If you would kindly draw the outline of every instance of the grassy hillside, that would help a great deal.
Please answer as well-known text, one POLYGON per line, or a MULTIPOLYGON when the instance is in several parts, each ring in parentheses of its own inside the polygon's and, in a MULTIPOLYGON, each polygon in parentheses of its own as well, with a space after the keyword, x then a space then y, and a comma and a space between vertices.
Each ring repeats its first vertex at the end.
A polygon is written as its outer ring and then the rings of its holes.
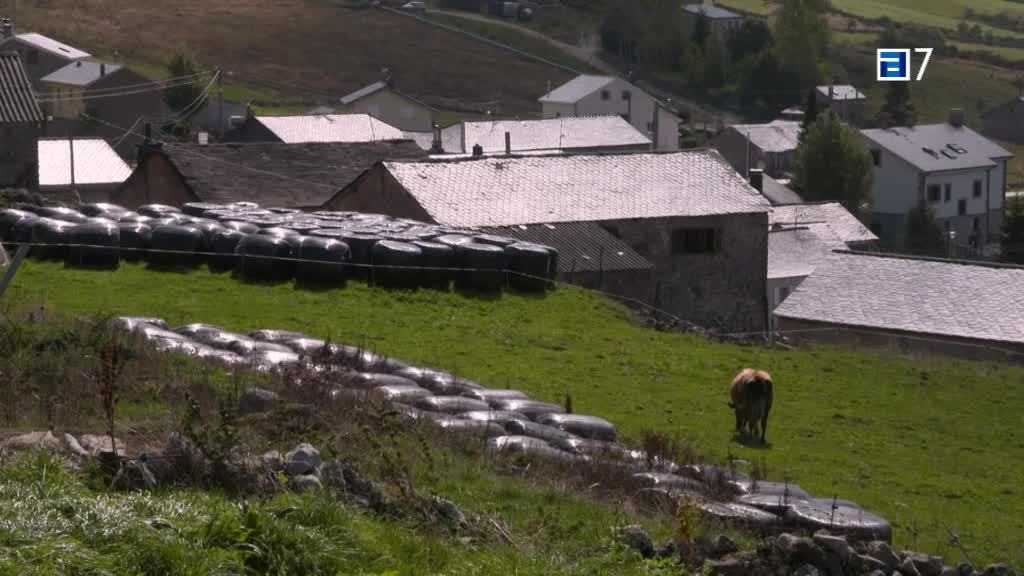
POLYGON ((922 361, 839 350, 782 351, 714 344, 695 337, 645 330, 633 324, 627 311, 597 295, 568 287, 542 298, 507 294, 497 299, 433 292, 388 292, 352 282, 346 289, 313 292, 295 290, 292 285, 252 286, 201 270, 191 274, 155 273, 138 266, 126 266, 114 273, 66 270, 60 265, 29 262, 19 272, 4 299, 22 305, 43 303, 50 310, 74 314, 107 312, 163 316, 171 323, 211 322, 239 331, 272 326, 369 346, 407 360, 453 370, 489 386, 520 388, 540 398, 560 402, 570 392, 576 411, 601 415, 615 421, 626 438, 636 438, 644 428, 680 434, 716 459, 731 454, 766 465, 770 478, 792 478, 814 493, 851 498, 895 521, 897 544, 942 551, 948 537, 947 526, 959 533, 973 557, 1024 562, 1024 507, 1017 466, 1024 454, 1019 432, 1019 409, 1024 399, 1024 368, 939 359, 922 361), (779 386, 766 449, 742 446, 732 440, 732 416, 725 404, 727 384, 738 368, 755 366, 772 372, 779 386))
POLYGON ((370 9, 351 9, 323 0, 247 0, 243 2, 204 2, 200 0, 170 0, 159 2, 139 2, 128 0, 18 0, 16 28, 47 34, 93 53, 160 67, 176 49, 191 51, 204 67, 222 66, 232 73, 228 80, 254 80, 289 89, 288 97, 336 98, 380 78, 381 68, 391 67, 397 87, 411 94, 456 100, 471 106, 485 106, 513 115, 533 110, 548 81, 558 85, 570 76, 554 68, 519 59, 504 51, 403 18, 370 9))

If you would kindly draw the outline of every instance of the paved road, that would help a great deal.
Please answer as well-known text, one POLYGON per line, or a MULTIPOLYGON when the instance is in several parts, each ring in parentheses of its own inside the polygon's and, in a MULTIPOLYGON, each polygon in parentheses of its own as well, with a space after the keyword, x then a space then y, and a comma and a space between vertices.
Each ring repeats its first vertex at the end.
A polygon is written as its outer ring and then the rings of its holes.
MULTIPOLYGON (((480 14, 452 10, 430 9, 429 13, 482 22, 515 30, 523 34, 546 42, 565 54, 585 63, 607 75, 621 76, 622 71, 600 58, 600 44, 597 35, 593 34, 585 39, 585 45, 573 45, 553 38, 535 30, 512 21, 490 17, 480 14)), ((735 114, 719 110, 683 97, 646 84, 643 88, 664 100, 670 100, 698 113, 706 118, 716 118, 725 123, 737 123, 741 121, 735 114)))

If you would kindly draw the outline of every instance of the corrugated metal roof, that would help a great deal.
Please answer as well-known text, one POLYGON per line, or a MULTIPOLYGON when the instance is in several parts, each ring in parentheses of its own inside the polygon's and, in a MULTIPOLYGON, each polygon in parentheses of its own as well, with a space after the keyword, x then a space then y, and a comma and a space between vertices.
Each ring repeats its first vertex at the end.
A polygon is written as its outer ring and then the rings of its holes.
POLYGON ((553 247, 559 251, 558 269, 560 273, 604 271, 637 270, 651 270, 654 266, 623 242, 594 222, 563 222, 538 224, 480 228, 486 233, 515 238, 526 242, 540 244, 553 247))
POLYGON ((746 138, 749 135, 750 144, 766 152, 771 152, 775 153, 792 151, 796 149, 799 143, 799 135, 801 123, 797 121, 781 120, 777 120, 764 124, 740 124, 728 126, 746 138))
POLYGON ((56 83, 79 86, 87 86, 106 76, 121 70, 123 66, 116 64, 78 60, 70 63, 65 66, 42 78, 42 82, 56 83))
POLYGON ((710 19, 740 19, 742 16, 719 6, 702 4, 691 4, 685 6, 684 10, 692 14, 701 15, 710 19))
POLYGON ((1013 157, 1009 152, 965 126, 958 127, 945 123, 907 127, 861 130, 861 134, 873 145, 884 148, 924 172, 934 172, 991 167, 995 166, 994 159, 1013 157))
POLYGON ((402 131, 367 114, 345 114, 343 115, 261 116, 255 118, 285 143, 348 143, 393 140, 402 140, 406 138, 402 131))
POLYGON ((1024 269, 939 261, 857 254, 833 254, 826 258, 775 311, 775 316, 825 323, 1003 342, 1024 343, 1024 269))
POLYGON ((90 57, 91 54, 58 41, 38 33, 24 33, 15 35, 15 39, 19 40, 27 44, 56 55, 71 60, 90 57))
POLYGON ((597 221, 614 219, 712 215, 767 212, 770 204, 729 166, 716 151, 709 150, 690 150, 666 154, 650 153, 512 157, 495 157, 470 160, 403 163, 387 162, 383 165, 436 221, 452 226, 496 226, 550 222, 597 221))
POLYGON ((839 203, 833 202, 773 206, 769 215, 769 223, 790 226, 804 226, 812 224, 825 224, 844 243, 853 244, 878 241, 877 236, 873 233, 851 213, 839 203))
MULTIPOLYGON (((100 184, 112 184, 124 182, 131 175, 131 169, 111 147, 107 142, 101 139, 74 139, 75 185, 100 184)), ((38 182, 40 187, 55 186, 71 186, 71 145, 68 139, 41 139, 38 143, 38 182)))
POLYGON ((616 78, 609 76, 585 75, 580 75, 558 87, 549 93, 539 98, 539 102, 564 103, 575 103, 589 95, 613 82, 616 78))
POLYGON ((37 100, 30 81, 25 71, 17 52, 0 52, 0 123, 35 123, 44 121, 44 117, 37 100))
MULTIPOLYGON (((847 84, 831 85, 832 94, 830 99, 835 100, 849 100, 866 99, 865 94, 857 90, 854 86, 847 84)), ((830 86, 828 85, 817 86, 817 91, 824 96, 828 97, 830 86)))

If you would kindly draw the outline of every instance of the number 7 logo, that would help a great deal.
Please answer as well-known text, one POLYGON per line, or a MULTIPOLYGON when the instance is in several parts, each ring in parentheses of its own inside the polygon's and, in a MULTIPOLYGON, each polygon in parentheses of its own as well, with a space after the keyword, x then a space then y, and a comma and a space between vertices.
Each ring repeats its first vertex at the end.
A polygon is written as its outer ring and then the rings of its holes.
POLYGON ((914 48, 915 53, 924 53, 925 55, 924 59, 919 69, 916 79, 918 81, 922 80, 923 76, 932 56, 933 48, 914 48))

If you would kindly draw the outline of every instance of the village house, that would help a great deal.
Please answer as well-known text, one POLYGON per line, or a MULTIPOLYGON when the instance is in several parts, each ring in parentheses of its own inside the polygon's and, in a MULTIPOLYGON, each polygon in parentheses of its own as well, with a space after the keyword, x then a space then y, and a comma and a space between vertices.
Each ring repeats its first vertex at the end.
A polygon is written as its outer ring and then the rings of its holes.
POLYGON ((115 149, 124 159, 131 159, 142 138, 136 134, 125 133, 125 128, 135 125, 139 118, 159 117, 167 111, 163 101, 163 86, 119 64, 81 60, 75 60, 42 78, 44 107, 48 115, 52 116, 50 133, 55 135, 81 137, 100 137, 117 145, 115 149))
POLYGON ((411 141, 390 142, 286 144, 282 143, 166 144, 149 143, 141 145, 139 164, 121 187, 112 195, 110 201, 131 208, 150 203, 159 203, 178 206, 188 202, 206 202, 226 204, 241 201, 251 201, 261 205, 303 209, 314 208, 324 203, 351 181, 376 163, 384 160, 423 159, 427 154, 411 141))
POLYGON ((45 36, 37 33, 15 33, 14 24, 10 18, 3 18, 0 22, 0 51, 15 51, 19 53, 26 72, 35 90, 40 93, 46 90, 42 82, 42 78, 74 61, 91 57, 88 53, 45 36))
POLYGON ((983 116, 983 134, 987 137, 1016 143, 1024 144, 1024 93, 1002 104, 989 109, 983 116))
POLYGON ((777 178, 782 177, 793 170, 801 126, 798 121, 776 120, 765 124, 738 124, 728 126, 713 139, 712 144, 740 174, 747 175, 750 169, 761 169, 770 176, 777 178))
POLYGON ((877 237, 838 202, 822 202, 774 206, 769 216, 770 228, 768 242, 768 296, 770 308, 777 307, 810 275, 819 264, 835 250, 873 250, 877 248, 877 237))
POLYGON ((874 167, 873 201, 870 217, 871 228, 887 247, 903 248, 906 216, 922 197, 933 209, 936 218, 949 234, 954 245, 982 248, 998 242, 1006 191, 1007 162, 1012 154, 964 125, 962 110, 953 110, 947 123, 861 131, 873 157, 874 167))
POLYGON ((587 117, 568 117, 534 120, 500 120, 481 122, 461 122, 435 132, 405 133, 417 141, 421 147, 434 153, 457 154, 472 154, 477 145, 481 154, 490 154, 553 151, 584 153, 650 151, 653 142, 618 115, 587 117))
POLYGON ((666 153, 490 157, 428 162, 381 162, 323 205, 321 209, 375 212, 457 227, 503 227, 555 223, 596 223, 653 264, 654 290, 646 301, 690 321, 711 328, 746 331, 763 331, 767 323, 766 293, 768 202, 711 149, 666 153))
POLYGON ((683 27, 687 37, 693 37, 699 26, 703 25, 708 34, 713 34, 724 40, 733 32, 739 29, 743 22, 743 16, 707 1, 699 4, 691 4, 683 6, 683 27))
POLYGON ((341 112, 348 114, 367 114, 402 130, 423 132, 432 130, 438 113, 436 109, 411 96, 397 90, 389 74, 385 74, 385 79, 368 85, 345 96, 340 99, 341 112))
POLYGON ((816 87, 815 95, 819 111, 831 110, 841 119, 852 126, 860 126, 864 120, 864 110, 867 97, 855 87, 847 84, 839 84, 837 85, 824 85, 816 87))
POLYGON ((556 279, 614 295, 642 301, 649 301, 654 290, 653 265, 622 241, 594 222, 556 222, 558 223, 527 224, 479 228, 482 232, 552 247, 558 251, 556 279))
POLYGON ((234 139, 243 142, 276 142, 292 144, 305 143, 348 143, 399 140, 407 139, 406 135, 397 128, 366 114, 303 115, 297 116, 259 116, 248 114, 242 125, 237 128, 237 135, 234 139))
POLYGON ((35 161, 37 139, 46 133, 45 117, 36 98, 30 81, 22 64, 20 54, 14 51, 0 51, 0 115, 0 181, 0 186, 9 187, 23 184, 32 179, 32 166, 35 161))
POLYGON ((998 360, 1020 363, 1024 358, 1024 320, 1019 312, 1024 309, 1024 268, 983 263, 863 253, 835 253, 826 258, 774 312, 776 327, 793 340, 829 343, 914 355, 945 355, 982 360, 998 360))
POLYGON ((131 169, 106 141, 99 139, 52 139, 38 140, 38 191, 52 200, 60 202, 107 202, 110 196, 131 174, 131 169))
POLYGON ((778 180, 767 175, 765 175, 763 170, 759 168, 752 168, 749 172, 749 181, 752 187, 766 198, 773 206, 777 206, 797 204, 805 204, 804 199, 795 191, 789 187, 790 180, 778 180))
POLYGON ((623 79, 609 76, 580 75, 539 98, 544 118, 615 115, 621 116, 641 133, 650 137, 658 151, 673 151, 679 149, 679 117, 656 98, 623 79))

